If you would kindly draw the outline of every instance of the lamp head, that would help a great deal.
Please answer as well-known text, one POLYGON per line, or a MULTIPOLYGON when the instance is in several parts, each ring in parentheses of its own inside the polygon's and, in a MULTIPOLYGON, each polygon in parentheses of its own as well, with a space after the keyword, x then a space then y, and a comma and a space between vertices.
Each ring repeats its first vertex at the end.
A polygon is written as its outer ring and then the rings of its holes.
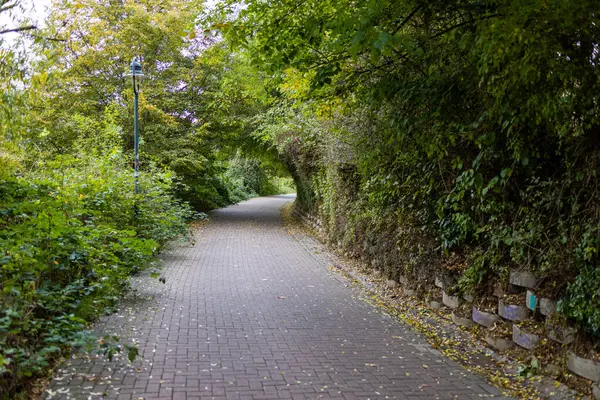
POLYGON ((134 58, 130 65, 130 76, 143 78, 144 76, 142 72, 142 68, 141 64, 137 61, 137 58, 134 58))
POLYGON ((142 72, 142 67, 140 63, 138 62, 137 58, 134 57, 134 58, 130 65, 130 73, 126 75, 132 77, 133 81, 134 90, 137 94, 138 93, 140 89, 140 84, 142 80, 142 79, 146 77, 142 72))

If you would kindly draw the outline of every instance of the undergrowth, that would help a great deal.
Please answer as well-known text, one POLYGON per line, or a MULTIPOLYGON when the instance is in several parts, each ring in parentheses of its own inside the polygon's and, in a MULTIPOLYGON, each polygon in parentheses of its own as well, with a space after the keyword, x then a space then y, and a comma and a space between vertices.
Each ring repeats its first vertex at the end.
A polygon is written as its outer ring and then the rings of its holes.
MULTIPOLYGON (((89 323, 110 310, 128 287, 128 276, 151 266, 154 256, 170 239, 187 234, 186 220, 194 216, 191 210, 170 194, 173 176, 169 172, 152 167, 143 175, 140 195, 134 195, 132 175, 125 159, 118 151, 104 157, 61 157, 26 175, 8 174, 0 183, 0 301, 3 306, 0 312, 0 399, 24 397, 30 383, 44 374, 60 356, 73 347, 94 348, 94 338, 85 330, 89 323)), ((98 350, 111 354, 115 350, 104 341, 98 350)))

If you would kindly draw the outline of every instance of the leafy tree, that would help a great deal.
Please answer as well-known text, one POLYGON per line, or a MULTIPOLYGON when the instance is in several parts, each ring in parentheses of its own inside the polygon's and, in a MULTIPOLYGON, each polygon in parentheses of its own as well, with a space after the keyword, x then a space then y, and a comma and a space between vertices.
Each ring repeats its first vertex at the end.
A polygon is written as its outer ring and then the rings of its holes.
POLYGON ((260 122, 255 134, 279 150, 293 168, 301 205, 323 216, 332 239, 344 241, 359 256, 370 258, 391 276, 402 274, 425 280, 444 269, 460 278, 458 290, 483 292, 512 268, 532 269, 541 276, 543 288, 563 297, 561 310, 598 335, 600 306, 594 294, 592 305, 583 303, 587 293, 600 293, 600 288, 589 278, 598 267, 598 192, 595 183, 597 172, 598 91, 599 17, 595 1, 447 1, 366 1, 353 4, 342 0, 276 1, 249 0, 242 9, 233 1, 223 1, 205 20, 221 31, 234 50, 245 52, 257 67, 269 73, 269 84, 280 89, 272 93, 272 107, 257 118, 260 122), (357 251, 356 241, 365 244, 357 251))

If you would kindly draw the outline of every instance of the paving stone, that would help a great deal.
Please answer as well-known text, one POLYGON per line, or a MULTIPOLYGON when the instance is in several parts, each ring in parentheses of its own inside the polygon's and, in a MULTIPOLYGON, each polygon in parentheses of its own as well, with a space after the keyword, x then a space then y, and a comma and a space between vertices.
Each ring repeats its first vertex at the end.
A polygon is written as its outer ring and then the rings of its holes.
POLYGON ((99 358, 69 359, 50 385, 51 392, 68 387, 68 394, 44 395, 45 399, 201 399, 377 399, 438 399, 499 397, 501 393, 481 379, 433 350, 419 334, 360 299, 361 292, 328 269, 333 262, 329 255, 317 250, 311 238, 291 236, 281 222, 279 208, 294 198, 289 196, 273 196, 252 200, 210 213, 211 223, 200 226, 194 246, 176 246, 162 255, 166 285, 146 276, 132 278, 133 293, 123 300, 117 313, 101 320, 94 328, 99 334, 119 334, 121 343, 137 342, 141 356, 130 366, 125 356, 117 356, 112 362, 99 358), (82 382, 77 373, 108 378, 82 382))

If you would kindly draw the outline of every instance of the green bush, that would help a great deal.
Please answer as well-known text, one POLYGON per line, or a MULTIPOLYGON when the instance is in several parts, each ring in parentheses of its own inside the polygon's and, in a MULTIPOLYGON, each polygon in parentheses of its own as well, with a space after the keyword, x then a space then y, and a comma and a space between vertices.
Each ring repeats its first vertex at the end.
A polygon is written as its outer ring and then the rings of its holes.
POLYGON ((187 232, 185 220, 193 214, 169 193, 173 175, 152 167, 143 172, 141 195, 134 196, 132 174, 127 161, 116 151, 111 156, 79 158, 63 157, 48 163, 28 176, 8 178, 0 182, 0 292, 2 307, 0 315, 0 398, 8 398, 23 390, 26 383, 44 372, 61 353, 74 345, 81 346, 84 342, 83 331, 88 323, 110 308, 128 286, 128 276, 149 266, 155 253, 168 241, 187 232))
POLYGON ((590 266, 581 271, 574 281, 569 284, 564 298, 560 300, 557 306, 559 311, 568 317, 578 322, 589 333, 596 336, 600 336, 600 269, 590 266))

